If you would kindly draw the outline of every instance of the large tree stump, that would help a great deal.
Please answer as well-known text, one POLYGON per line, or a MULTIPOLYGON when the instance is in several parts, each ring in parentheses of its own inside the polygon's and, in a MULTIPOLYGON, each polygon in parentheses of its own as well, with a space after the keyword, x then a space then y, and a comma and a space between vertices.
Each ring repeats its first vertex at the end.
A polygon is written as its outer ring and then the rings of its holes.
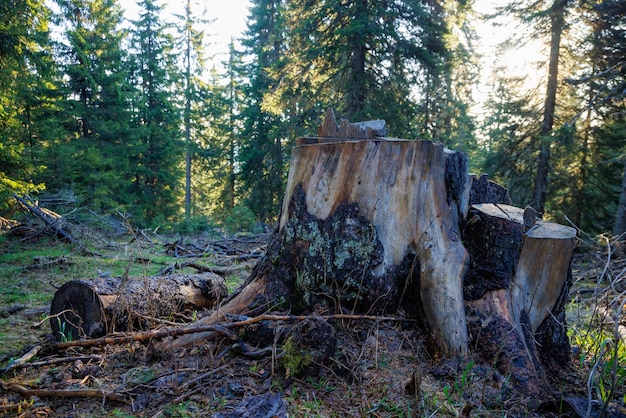
POLYGON ((212 273, 184 274, 139 278, 101 277, 88 280, 75 280, 66 283, 56 291, 51 304, 50 315, 50 322, 53 334, 57 340, 87 337, 95 338, 103 336, 108 332, 126 330, 133 325, 133 319, 149 317, 153 318, 166 317, 174 313, 215 307, 219 302, 227 297, 228 293, 222 277, 212 273))
MULTIPOLYGON (((466 155, 448 150, 440 144, 421 140, 412 141, 378 137, 382 129, 379 122, 352 125, 345 122, 338 128, 330 111, 319 131, 320 138, 300 138, 293 149, 286 191, 277 226, 270 240, 267 250, 240 291, 211 315, 193 325, 205 325, 226 319, 229 314, 255 315, 270 310, 287 310, 294 313, 313 312, 321 308, 340 313, 396 313, 417 319, 436 351, 446 357, 462 358, 473 352, 490 364, 494 360, 504 376, 517 372, 516 383, 521 389, 543 384, 542 356, 564 355, 568 346, 562 321, 563 305, 568 289, 569 267, 576 230, 525 217, 523 210, 501 204, 510 201, 506 190, 485 178, 469 176, 466 155)), ((207 335, 193 334, 168 342, 171 348, 194 343, 207 335)))

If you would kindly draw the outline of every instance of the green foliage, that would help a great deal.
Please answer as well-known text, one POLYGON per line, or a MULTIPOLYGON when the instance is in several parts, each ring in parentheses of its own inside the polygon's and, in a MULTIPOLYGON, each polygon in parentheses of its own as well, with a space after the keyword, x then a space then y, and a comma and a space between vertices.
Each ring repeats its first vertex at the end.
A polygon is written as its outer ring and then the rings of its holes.
POLYGON ((184 219, 174 225, 174 229, 177 233, 182 234, 192 234, 204 232, 208 232, 213 231, 217 229, 217 223, 207 216, 201 215, 193 216, 187 219, 184 219))
POLYGON ((585 332, 572 333, 571 337, 574 345, 578 346, 579 354, 579 362, 581 366, 587 365, 589 367, 588 388, 593 390, 593 394, 603 403, 614 400, 621 401, 626 395, 626 352, 626 346, 621 338, 614 339, 615 336, 602 329, 591 329, 585 332))
POLYGON ((57 318, 59 329, 60 338, 60 342, 69 342, 73 341, 73 336, 71 328, 67 333, 66 331, 66 327, 67 323, 66 322, 62 322, 60 318, 57 318))
POLYGON ((246 205, 240 204, 235 206, 225 219, 224 224, 225 229, 229 232, 249 232, 258 233, 257 219, 254 213, 246 205))

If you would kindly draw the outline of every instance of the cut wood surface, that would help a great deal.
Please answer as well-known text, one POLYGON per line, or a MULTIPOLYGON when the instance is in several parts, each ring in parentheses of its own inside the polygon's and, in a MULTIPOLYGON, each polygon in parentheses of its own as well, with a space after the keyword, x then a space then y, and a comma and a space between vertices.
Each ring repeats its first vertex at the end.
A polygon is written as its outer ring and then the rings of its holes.
POLYGON ((167 317, 174 313, 205 308, 214 308, 219 302, 227 297, 227 290, 222 277, 212 273, 182 274, 141 278, 101 277, 88 280, 66 282, 55 294, 50 309, 50 322, 54 335, 58 340, 82 337, 100 337, 111 331, 132 327, 132 318, 149 317, 167 317))

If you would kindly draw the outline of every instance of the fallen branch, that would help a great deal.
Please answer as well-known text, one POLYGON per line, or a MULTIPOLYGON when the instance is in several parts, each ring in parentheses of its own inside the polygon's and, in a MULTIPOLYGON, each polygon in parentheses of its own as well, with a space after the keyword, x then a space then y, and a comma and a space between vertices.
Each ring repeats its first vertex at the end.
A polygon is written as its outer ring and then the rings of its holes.
POLYGON ((27 196, 21 197, 14 195, 14 197, 20 204, 24 208, 35 216, 43 221, 46 226, 53 229, 59 237, 71 243, 75 243, 77 241, 69 233, 62 228, 62 225, 64 221, 62 217, 58 214, 45 208, 40 207, 27 196))
POLYGON ((42 347, 38 345, 30 350, 19 358, 10 363, 7 367, 3 369, 3 373, 22 366, 31 359, 38 354, 42 347))
POLYGON ((232 266, 207 266, 194 262, 190 262, 176 263, 170 266, 165 267, 158 272, 157 275, 158 276, 166 275, 177 269, 183 269, 187 267, 190 267, 202 272, 209 272, 223 276, 234 273, 238 271, 253 267, 254 263, 243 263, 232 266))
POLYGON ((71 341, 57 343, 53 348, 59 350, 74 347, 81 347, 85 348, 99 346, 128 343, 135 341, 144 341, 154 339, 158 339, 188 334, 203 332, 210 332, 223 334, 235 341, 237 338, 233 333, 220 326, 201 326, 203 327, 184 328, 180 328, 164 330, 156 330, 126 334, 119 336, 111 335, 94 339, 86 339, 71 341))
POLYGON ((57 390, 45 389, 29 389, 18 384, 5 384, 3 381, 1 385, 4 391, 11 391, 19 394, 25 397, 65 397, 83 397, 87 398, 91 397, 102 398, 126 404, 130 403, 124 396, 113 392, 105 392, 104 390, 96 389, 57 390))
POLYGON ((104 358, 99 355, 92 355, 90 356, 79 356, 56 358, 52 358, 45 360, 27 363, 20 366, 22 368, 43 366, 54 365, 62 363, 68 363, 78 361, 82 361, 101 360, 104 358))
POLYGON ((404 318, 367 315, 353 315, 347 314, 325 315, 321 316, 317 315, 266 315, 268 314, 255 317, 243 319, 235 322, 204 326, 184 327, 174 329, 156 330, 126 334, 119 336, 111 335, 94 339, 84 339, 57 343, 53 348, 59 350, 66 349, 72 347, 81 347, 85 348, 99 346, 128 343, 135 341, 144 341, 154 339, 159 339, 197 333, 212 333, 205 337, 208 338, 214 333, 218 333, 224 335, 233 341, 238 340, 238 337, 228 329, 249 325, 263 321, 302 321, 314 317, 325 319, 340 319, 363 320, 410 322, 415 322, 415 320, 404 318))

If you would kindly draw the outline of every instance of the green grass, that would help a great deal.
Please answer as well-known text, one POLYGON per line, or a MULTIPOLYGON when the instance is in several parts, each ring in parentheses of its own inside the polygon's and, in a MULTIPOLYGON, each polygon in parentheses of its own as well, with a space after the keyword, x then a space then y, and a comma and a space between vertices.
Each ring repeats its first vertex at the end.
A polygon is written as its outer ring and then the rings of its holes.
MULTIPOLYGON (((39 336, 50 331, 48 322, 43 320, 42 329, 32 330, 33 323, 41 321, 45 318, 56 290, 69 280, 90 279, 102 274, 113 276, 145 277, 155 275, 166 266, 170 266, 181 260, 165 254, 162 243, 134 242, 129 244, 130 239, 114 242, 101 240, 85 241, 84 246, 66 243, 52 237, 42 236, 33 241, 23 242, 18 238, 0 234, 0 309, 19 305, 23 311, 42 311, 36 315, 13 314, 0 316, 0 366, 19 354, 21 350, 37 343, 39 336)), ((225 278, 227 287, 231 293, 239 286, 242 280, 238 275, 225 278)), ((181 273, 198 273, 193 267, 175 271, 181 273)), ((203 258, 199 262, 210 266, 210 258, 203 258)))

